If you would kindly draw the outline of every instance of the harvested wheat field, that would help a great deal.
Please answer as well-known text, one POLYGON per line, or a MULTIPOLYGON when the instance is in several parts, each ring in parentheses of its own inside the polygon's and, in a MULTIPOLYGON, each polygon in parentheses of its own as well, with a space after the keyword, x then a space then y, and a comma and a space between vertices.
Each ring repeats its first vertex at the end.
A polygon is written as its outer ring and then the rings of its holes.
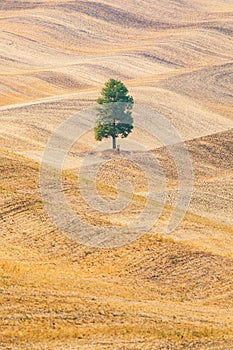
MULTIPOLYGON (((0 219, 0 349, 94 349, 105 350, 199 349, 224 350, 233 348, 233 117, 233 0, 140 0, 118 1, 30 0, 26 1, 6 0, 0 4, 0 219), (67 152, 62 173, 62 191, 72 213, 81 218, 82 224, 77 227, 80 241, 61 231, 52 220, 48 213, 41 188, 41 172, 45 147, 57 128, 75 114, 82 116, 76 125, 83 133, 67 152), (93 113, 82 112, 94 106, 104 84, 110 78, 121 80, 128 88, 138 108, 135 118, 138 122, 128 139, 120 140, 121 150, 120 157, 112 150, 102 148, 88 128, 93 122, 93 113), (159 218, 146 230, 141 216, 143 234, 129 233, 123 244, 112 246, 104 235, 114 227, 120 230, 144 211, 150 182, 154 179, 153 187, 160 197, 151 199, 151 208, 156 206, 159 218), (168 234, 166 227, 174 209, 185 162, 184 147, 188 152, 192 165, 193 184, 191 200, 188 204, 188 192, 183 199, 187 204, 184 217, 173 231, 168 234), (89 195, 89 204, 85 199, 79 185, 92 182, 86 176, 95 176, 95 168, 104 159, 106 165, 100 167, 95 179, 98 193, 105 201, 112 202, 117 199, 118 183, 125 180, 133 185, 132 197, 129 185, 120 192, 124 201, 130 202, 119 211, 108 213, 100 209, 93 193, 89 195), (172 125, 181 139, 169 139, 168 149, 151 127, 153 112, 172 125), (96 237, 87 227, 99 228, 99 244, 95 247, 96 237), (180 170, 172 156, 178 149, 180 170), (130 142, 144 147, 128 151, 130 142), (89 163, 83 165, 83 159, 90 153, 89 163), (152 157, 156 158, 159 165, 155 169, 152 157), (151 174, 147 179, 143 168, 151 174), (166 195, 162 204, 162 195, 165 190, 166 195)), ((66 208, 56 202, 54 206, 60 220, 66 220, 66 208)), ((71 137, 69 133, 56 145, 62 148, 71 137)), ((49 160, 46 169, 51 170, 49 160)))

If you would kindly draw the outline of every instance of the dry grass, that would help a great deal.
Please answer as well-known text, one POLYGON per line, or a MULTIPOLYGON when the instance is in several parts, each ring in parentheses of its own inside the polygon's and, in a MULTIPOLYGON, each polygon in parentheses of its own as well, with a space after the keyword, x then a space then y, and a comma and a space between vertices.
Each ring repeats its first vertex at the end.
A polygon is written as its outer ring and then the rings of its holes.
MULTIPOLYGON (((0 349, 229 349, 233 347, 233 291, 232 166, 232 110, 233 95, 232 64, 233 6, 231 0, 160 1, 156 0, 117 2, 106 0, 97 2, 55 0, 27 1, 8 1, 0 4, 0 21, 3 29, 0 34, 1 53, 0 58, 0 148, 1 152, 0 211, 1 252, 0 263, 1 316, 0 321, 0 349), (154 136, 137 127, 130 138, 138 142, 143 140, 159 161, 166 176, 168 197, 159 222, 146 235, 126 246, 115 249, 95 249, 78 245, 56 229, 49 219, 43 206, 39 188, 39 163, 45 146, 52 132, 72 114, 94 104, 102 85, 110 76, 124 80, 136 102, 157 111, 170 119, 184 140, 192 158, 195 178, 193 198, 189 210, 181 224, 172 235, 165 235, 163 229, 173 208, 177 185, 177 173, 175 165, 166 149, 160 147, 154 136)), ((140 211, 144 205, 147 186, 143 172, 135 165, 115 159, 111 152, 105 154, 108 164, 98 173, 98 191, 106 199, 116 198, 116 182, 124 177, 134 183, 135 191, 132 202, 121 214, 99 214, 84 202, 77 188, 77 170, 82 159, 94 144, 92 133, 86 133, 72 148, 66 160, 63 183, 66 196, 74 210, 88 222, 102 226, 123 225, 140 211)))

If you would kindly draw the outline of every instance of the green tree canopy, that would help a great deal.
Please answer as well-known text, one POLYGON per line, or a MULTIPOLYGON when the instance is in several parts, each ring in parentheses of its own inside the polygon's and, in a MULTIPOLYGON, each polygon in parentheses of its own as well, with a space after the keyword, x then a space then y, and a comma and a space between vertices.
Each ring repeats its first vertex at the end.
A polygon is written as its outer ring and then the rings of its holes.
POLYGON ((101 97, 98 98, 97 103, 101 105, 101 107, 97 108, 97 117, 96 126, 94 130, 95 134, 95 139, 100 141, 104 138, 112 137, 112 141, 113 149, 117 148, 116 147, 116 140, 119 136, 123 138, 127 137, 132 130, 133 126, 132 110, 134 102, 133 97, 128 95, 128 90, 124 84, 120 81, 112 79, 106 82, 104 87, 101 92, 101 97))

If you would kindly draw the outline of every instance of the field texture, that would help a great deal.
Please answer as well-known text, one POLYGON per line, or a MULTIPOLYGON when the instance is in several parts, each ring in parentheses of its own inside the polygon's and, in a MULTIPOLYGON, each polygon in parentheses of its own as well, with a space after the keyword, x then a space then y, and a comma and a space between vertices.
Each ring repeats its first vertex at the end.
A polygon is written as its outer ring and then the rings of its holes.
MULTIPOLYGON (((231 350, 233 346, 233 142, 233 0, 124 0, 76 1, 61 0, 21 1, 7 0, 0 3, 0 241, 0 349, 112 349, 117 350, 188 349, 231 350), (149 110, 160 114, 173 124, 188 150, 193 164, 194 186, 192 199, 184 219, 172 234, 165 234, 164 229, 175 204, 179 178, 174 161, 166 148, 159 143, 155 136, 144 129, 136 127, 128 140, 144 144, 147 150, 136 155, 148 166, 148 152, 158 159, 166 178, 166 202, 158 221, 151 229, 135 241, 118 248, 96 248, 78 244, 59 231, 51 221, 44 207, 39 186, 39 178, 41 159, 47 142, 58 126, 73 114, 93 106, 105 81, 110 78, 122 80, 135 100, 135 104, 145 109, 140 118, 150 127, 149 110)), ((72 147, 66 158, 63 175, 63 191, 73 210, 87 223, 106 229, 115 225, 121 227, 143 210, 147 185, 144 172, 131 162, 119 159, 110 151, 93 151, 94 162, 104 157, 108 164, 98 172, 97 183, 99 194, 107 200, 116 199, 118 181, 125 179, 133 183, 135 192, 131 203, 122 212, 113 214, 101 213, 87 204, 78 189, 78 172, 83 158, 96 144, 92 131, 85 133, 72 147)), ((121 144, 122 154, 127 154, 127 140, 121 144)), ((84 119, 81 128, 86 128, 84 119)))

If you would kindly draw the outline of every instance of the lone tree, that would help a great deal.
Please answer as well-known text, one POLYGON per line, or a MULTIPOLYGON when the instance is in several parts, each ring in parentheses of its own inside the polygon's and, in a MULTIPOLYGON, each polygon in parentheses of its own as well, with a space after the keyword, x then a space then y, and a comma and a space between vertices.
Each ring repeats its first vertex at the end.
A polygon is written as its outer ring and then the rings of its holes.
POLYGON ((94 128, 95 136, 96 140, 100 141, 104 138, 112 137, 112 148, 116 150, 116 141, 117 137, 125 138, 132 132, 133 126, 132 110, 134 102, 133 97, 128 95, 128 90, 124 84, 120 81, 112 79, 106 82, 104 87, 101 92, 101 96, 96 102, 102 106, 97 109, 97 116, 96 127, 94 128))

